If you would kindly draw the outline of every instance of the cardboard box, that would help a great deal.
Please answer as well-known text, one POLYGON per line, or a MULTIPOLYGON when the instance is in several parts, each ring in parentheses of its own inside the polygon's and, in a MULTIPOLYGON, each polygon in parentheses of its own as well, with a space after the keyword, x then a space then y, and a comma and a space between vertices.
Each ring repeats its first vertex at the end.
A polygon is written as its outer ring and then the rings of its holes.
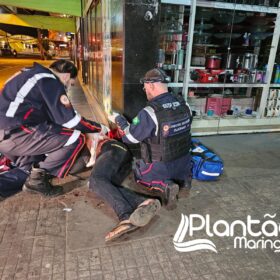
POLYGON ((208 97, 207 100, 206 108, 206 112, 209 110, 213 110, 215 115, 219 115, 219 116, 227 113, 227 111, 231 109, 231 106, 232 98, 227 97, 223 98, 222 96, 220 97, 208 97))

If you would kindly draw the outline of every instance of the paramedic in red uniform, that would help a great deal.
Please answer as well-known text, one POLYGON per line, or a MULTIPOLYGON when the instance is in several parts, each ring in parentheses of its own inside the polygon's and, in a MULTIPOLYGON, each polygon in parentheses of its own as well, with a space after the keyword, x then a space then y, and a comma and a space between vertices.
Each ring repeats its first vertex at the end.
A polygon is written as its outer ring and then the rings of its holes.
POLYGON ((84 133, 106 132, 106 127, 101 124, 85 119, 77 112, 73 108, 67 96, 67 89, 74 81, 77 76, 77 69, 72 62, 65 60, 57 60, 47 68, 39 64, 34 63, 33 67, 22 70, 7 81, 2 90, 0 96, 0 152, 15 162, 16 166, 29 175, 24 186, 25 190, 46 195, 56 195, 62 192, 62 188, 51 186, 50 179, 52 176, 63 178, 68 174, 75 160, 85 145, 85 138, 84 133))

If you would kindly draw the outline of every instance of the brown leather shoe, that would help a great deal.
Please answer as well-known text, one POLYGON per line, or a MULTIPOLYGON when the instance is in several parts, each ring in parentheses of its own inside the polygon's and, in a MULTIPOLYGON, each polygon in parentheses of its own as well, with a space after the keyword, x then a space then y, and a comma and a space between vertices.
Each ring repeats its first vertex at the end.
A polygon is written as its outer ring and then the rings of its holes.
POLYGON ((157 199, 147 199, 137 207, 131 215, 130 214, 129 221, 134 225, 140 227, 142 227, 148 224, 152 219, 159 211, 161 207, 161 202, 157 199))

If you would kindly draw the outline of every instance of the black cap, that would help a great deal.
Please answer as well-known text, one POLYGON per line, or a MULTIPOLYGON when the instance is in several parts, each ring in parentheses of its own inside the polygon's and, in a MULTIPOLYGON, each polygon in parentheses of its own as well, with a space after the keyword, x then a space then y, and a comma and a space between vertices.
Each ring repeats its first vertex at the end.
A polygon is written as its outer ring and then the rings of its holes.
POLYGON ((166 75, 166 73, 162 70, 158 68, 154 68, 154 69, 149 70, 145 75, 144 77, 140 79, 140 83, 157 83, 155 82, 169 83, 170 81, 170 77, 166 75))
POLYGON ((62 59, 59 59, 52 63, 49 67, 50 68, 58 72, 59 73, 69 73, 71 78, 76 78, 78 73, 77 67, 70 61, 62 59))

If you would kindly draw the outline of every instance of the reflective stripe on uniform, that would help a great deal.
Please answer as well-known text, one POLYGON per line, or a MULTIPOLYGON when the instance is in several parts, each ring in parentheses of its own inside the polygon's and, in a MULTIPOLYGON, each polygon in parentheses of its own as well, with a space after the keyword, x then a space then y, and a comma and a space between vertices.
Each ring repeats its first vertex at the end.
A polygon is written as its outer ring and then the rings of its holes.
POLYGON ((144 109, 149 115, 155 124, 156 125, 155 136, 157 136, 158 132, 158 122, 155 112, 153 108, 149 106, 145 107, 144 109))
POLYGON ((127 138, 131 143, 135 143, 136 144, 140 142, 141 141, 139 141, 131 135, 130 131, 129 130, 130 126, 129 126, 127 127, 126 127, 124 131, 125 135, 127 138))
POLYGON ((69 138, 65 145, 64 145, 65 147, 70 145, 74 143, 79 137, 81 133, 82 132, 78 130, 74 130, 72 134, 69 138))
POLYGON ((189 109, 191 115, 192 117, 192 111, 189 104, 188 103, 188 102, 185 103, 186 105, 189 109))
POLYGON ((62 126, 68 128, 72 128, 78 124, 81 120, 81 115, 77 113, 74 118, 73 118, 66 123, 62 124, 62 126))
POLYGON ((45 78, 51 78, 56 79, 56 78, 53 74, 43 73, 39 73, 41 74, 36 74, 32 77, 28 79, 25 83, 20 89, 17 93, 15 100, 11 102, 7 111, 6 114, 7 117, 14 117, 18 108, 20 104, 24 102, 24 98, 28 95, 31 90, 36 84, 40 79, 45 78))

